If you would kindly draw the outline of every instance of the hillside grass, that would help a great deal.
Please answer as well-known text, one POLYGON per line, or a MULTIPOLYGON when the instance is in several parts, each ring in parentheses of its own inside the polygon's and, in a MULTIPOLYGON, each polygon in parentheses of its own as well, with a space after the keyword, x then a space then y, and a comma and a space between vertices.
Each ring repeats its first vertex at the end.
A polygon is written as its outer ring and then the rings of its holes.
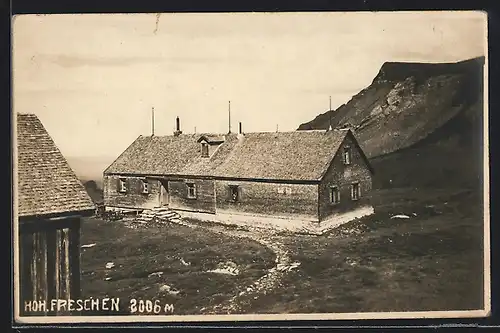
MULTIPOLYGON (((243 313, 320 313, 455 310, 474 310, 483 308, 483 227, 483 210, 481 193, 476 189, 450 188, 394 188, 372 191, 371 200, 375 208, 375 214, 344 225, 322 236, 313 236, 284 233, 272 236, 289 251, 292 260, 301 262, 299 268, 290 272, 276 289, 244 304, 243 313), (408 215, 407 219, 390 218, 398 214, 408 215)), ((234 238, 202 228, 193 229, 177 225, 130 229, 122 222, 105 222, 91 217, 83 222, 82 244, 97 243, 94 247, 82 250, 82 284, 84 297, 120 297, 126 304, 130 298, 158 299, 163 303, 175 304, 175 314, 199 314, 202 308, 218 304, 235 295, 240 289, 256 280, 274 265, 274 254, 263 246, 246 239, 234 238), (238 276, 206 273, 219 263, 233 260, 240 268, 242 273, 238 276), (178 295, 170 295, 160 292, 160 287, 166 284, 181 291, 178 295), (106 262, 114 262, 116 266, 110 270, 105 269, 106 262), (162 271, 162 277, 148 275, 162 271), (181 258, 192 265, 182 265, 181 258)))
POLYGON ((278 289, 259 298, 247 311, 251 313, 304 313, 457 310, 481 309, 483 305, 483 229, 481 201, 478 192, 466 190, 417 190, 409 188, 375 191, 372 196, 376 211, 374 215, 346 224, 324 236, 288 235, 281 239, 290 249, 294 259, 302 263, 299 269, 289 274, 278 289), (390 219, 394 214, 407 214, 409 219, 390 219))
POLYGON ((479 188, 482 181, 483 168, 481 151, 475 150, 467 146, 457 149, 452 149, 435 145, 428 145, 424 146, 401 150, 396 153, 381 156, 371 159, 370 161, 376 173, 373 179, 373 187, 379 189, 392 189, 412 187, 441 189, 457 187, 466 188, 479 188))
POLYGON ((220 302, 233 296, 238 287, 252 282, 264 274, 266 269, 273 266, 275 258, 273 253, 265 247, 250 240, 231 237, 201 229, 193 229, 179 225, 151 226, 146 228, 130 229, 123 221, 107 222, 93 218, 87 218, 82 225, 82 245, 96 243, 94 247, 82 249, 81 260, 83 298, 119 297, 122 304, 128 304, 130 299, 158 300, 163 304, 173 304, 175 308, 174 314, 198 314, 200 309, 220 302), (206 272, 217 267, 218 263, 231 261, 237 265, 241 273, 237 276, 206 272), (165 284, 180 292, 176 295, 162 293, 160 289, 165 284), (104 266, 109 262, 113 262, 116 266, 109 270, 104 266), (156 272, 162 272, 162 276, 149 276, 156 272), (190 265, 183 264, 182 260, 190 265))

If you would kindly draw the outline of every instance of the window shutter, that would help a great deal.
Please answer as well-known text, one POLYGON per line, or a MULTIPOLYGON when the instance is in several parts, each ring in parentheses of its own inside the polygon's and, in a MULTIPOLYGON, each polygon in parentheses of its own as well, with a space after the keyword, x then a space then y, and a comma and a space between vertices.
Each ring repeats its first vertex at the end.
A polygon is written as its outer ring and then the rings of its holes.
POLYGON ((120 192, 121 190, 121 180, 122 179, 118 178, 116 180, 116 188, 117 192, 120 192))

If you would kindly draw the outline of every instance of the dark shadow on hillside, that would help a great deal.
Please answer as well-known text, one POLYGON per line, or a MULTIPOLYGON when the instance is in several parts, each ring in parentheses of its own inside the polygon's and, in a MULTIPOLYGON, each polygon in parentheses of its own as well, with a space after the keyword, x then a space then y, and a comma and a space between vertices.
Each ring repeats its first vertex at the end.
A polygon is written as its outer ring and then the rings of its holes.
POLYGON ((84 187, 94 203, 95 204, 102 204, 103 202, 103 189, 98 186, 95 180, 90 180, 83 183, 84 187))
POLYGON ((449 188, 468 188, 478 190, 482 189, 483 173, 483 158, 485 149, 483 141, 483 111, 482 102, 477 104, 463 111, 450 121, 424 139, 409 147, 390 154, 375 157, 370 160, 376 172, 373 185, 375 189, 410 187, 449 188))

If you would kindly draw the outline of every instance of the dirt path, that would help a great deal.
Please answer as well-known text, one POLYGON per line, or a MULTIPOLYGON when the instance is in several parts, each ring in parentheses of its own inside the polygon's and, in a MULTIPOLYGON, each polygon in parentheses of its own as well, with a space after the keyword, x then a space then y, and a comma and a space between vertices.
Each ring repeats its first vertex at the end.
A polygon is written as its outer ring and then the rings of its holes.
POLYGON ((226 235, 241 238, 248 238, 261 244, 272 250, 276 256, 275 265, 267 271, 267 273, 224 302, 207 308, 203 308, 201 314, 227 314, 242 313, 244 306, 257 299, 260 295, 264 295, 273 289, 280 285, 283 276, 300 265, 300 263, 292 263, 288 252, 278 236, 268 230, 264 231, 258 228, 236 229, 222 225, 214 224, 193 223, 183 220, 181 224, 192 227, 201 227, 216 233, 222 233, 226 235))

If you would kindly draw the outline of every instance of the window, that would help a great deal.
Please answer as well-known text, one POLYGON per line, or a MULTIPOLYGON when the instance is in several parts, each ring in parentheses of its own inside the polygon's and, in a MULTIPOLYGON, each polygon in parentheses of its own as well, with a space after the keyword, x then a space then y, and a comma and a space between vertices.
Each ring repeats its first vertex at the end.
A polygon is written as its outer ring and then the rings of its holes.
POLYGON ((123 193, 125 193, 127 191, 126 180, 127 179, 121 178, 119 180, 119 191, 123 193))
POLYGON ((203 142, 202 145, 202 157, 209 157, 209 148, 207 143, 203 142))
POLYGON ((351 185, 351 199, 354 200, 358 200, 360 196, 360 190, 359 183, 355 183, 351 185))
POLYGON ((333 204, 338 204, 340 201, 340 192, 338 187, 337 186, 333 186, 331 187, 330 188, 330 202, 333 204))
POLYGON ((237 185, 230 185, 229 187, 230 201, 235 202, 237 202, 239 198, 239 189, 237 185))
POLYGON ((149 192, 149 185, 148 180, 142 180, 142 193, 144 194, 148 194, 149 192))
POLYGON ((349 165, 351 163, 351 159, 350 148, 348 147, 344 147, 343 156, 343 160, 345 165, 349 165))
POLYGON ((192 199, 196 198, 196 187, 194 183, 187 183, 187 197, 192 199))

